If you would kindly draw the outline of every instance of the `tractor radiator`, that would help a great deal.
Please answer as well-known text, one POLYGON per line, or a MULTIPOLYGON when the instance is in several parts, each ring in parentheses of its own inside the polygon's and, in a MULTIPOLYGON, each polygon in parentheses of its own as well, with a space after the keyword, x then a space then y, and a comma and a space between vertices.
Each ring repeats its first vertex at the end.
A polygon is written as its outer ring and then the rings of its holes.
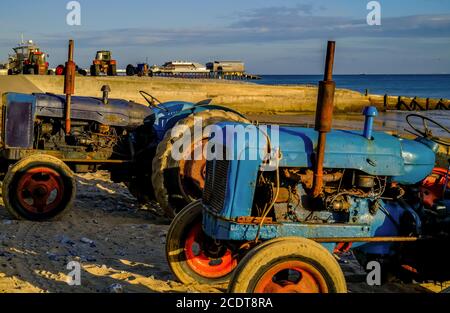
POLYGON ((225 160, 216 160, 212 161, 207 161, 207 170, 206 177, 205 186, 203 194, 203 203, 213 209, 216 213, 220 213, 224 207, 226 194, 227 185, 230 162, 225 160))

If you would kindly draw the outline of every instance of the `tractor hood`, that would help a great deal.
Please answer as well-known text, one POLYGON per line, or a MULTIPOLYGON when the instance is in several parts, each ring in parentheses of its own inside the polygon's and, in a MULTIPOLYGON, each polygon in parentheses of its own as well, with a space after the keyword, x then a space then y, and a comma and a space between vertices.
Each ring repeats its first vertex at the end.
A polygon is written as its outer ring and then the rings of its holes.
MULTIPOLYGON (((72 105, 71 109, 72 119, 79 120, 91 120, 105 125, 116 126, 133 129, 143 124, 146 117, 153 114, 152 109, 140 104, 134 102, 117 99, 109 99, 108 104, 104 104, 100 98, 74 96, 72 99, 72 105)), ((64 109, 66 100, 64 95, 44 94, 37 93, 33 94, 35 98, 35 115, 40 116, 60 118, 64 118, 64 109)))
MULTIPOLYGON (((359 131, 333 130, 327 136, 327 141, 324 168, 335 169, 349 169, 360 170, 370 175, 389 176, 394 181, 404 184, 414 184, 419 182, 430 174, 435 164, 435 154, 430 147, 417 141, 398 138, 382 132, 374 132, 372 140, 366 139, 359 131)), ((318 134, 314 129, 298 127, 258 126, 258 138, 251 138, 252 131, 246 128, 245 141, 232 139, 240 136, 235 130, 234 135, 230 136, 229 129, 235 129, 240 124, 228 123, 220 123, 225 138, 226 150, 232 149, 236 152, 232 156, 246 157, 258 155, 260 162, 266 151, 269 137, 272 151, 280 150, 281 156, 279 167, 294 167, 313 168, 314 153, 318 143, 318 134)))

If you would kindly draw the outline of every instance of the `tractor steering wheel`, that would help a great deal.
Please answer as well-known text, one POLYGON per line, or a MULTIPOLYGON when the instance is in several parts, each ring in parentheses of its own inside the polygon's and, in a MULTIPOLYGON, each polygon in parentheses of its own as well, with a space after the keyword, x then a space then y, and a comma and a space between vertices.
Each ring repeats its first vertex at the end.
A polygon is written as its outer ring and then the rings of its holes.
POLYGON ((146 101, 150 106, 166 111, 168 111, 167 109, 159 106, 162 102, 158 100, 158 99, 146 92, 141 90, 139 92, 141 95, 146 101))
POLYGON ((432 130, 428 126, 428 122, 434 125, 448 133, 450 136, 450 129, 449 129, 436 121, 428 117, 422 115, 416 114, 411 114, 406 117, 407 124, 416 132, 415 135, 419 134, 419 135, 423 137, 431 140, 446 147, 450 147, 450 140, 445 140, 440 138, 433 135, 432 130), (417 127, 415 123, 411 121, 416 118, 422 121, 423 129, 417 127))

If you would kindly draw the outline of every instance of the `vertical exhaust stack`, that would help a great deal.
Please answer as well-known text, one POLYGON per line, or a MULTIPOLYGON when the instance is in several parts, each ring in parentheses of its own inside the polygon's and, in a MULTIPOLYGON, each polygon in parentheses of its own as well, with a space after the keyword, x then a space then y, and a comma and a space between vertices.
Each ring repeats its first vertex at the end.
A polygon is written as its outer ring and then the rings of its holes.
POLYGON ((328 43, 325 69, 324 80, 319 83, 318 101, 317 106, 316 113, 315 130, 319 133, 315 164, 313 185, 312 192, 312 196, 315 198, 319 197, 322 193, 323 187, 323 165, 325 157, 326 140, 327 134, 332 130, 332 124, 334 105, 334 100, 336 84, 333 80, 333 72, 335 49, 335 41, 329 41, 328 43))
POLYGON ((74 41, 70 39, 69 43, 68 60, 66 63, 65 70, 64 93, 66 95, 65 118, 65 129, 66 135, 69 135, 71 131, 71 98, 74 93, 75 89, 75 78, 76 66, 73 60, 74 58, 74 41))

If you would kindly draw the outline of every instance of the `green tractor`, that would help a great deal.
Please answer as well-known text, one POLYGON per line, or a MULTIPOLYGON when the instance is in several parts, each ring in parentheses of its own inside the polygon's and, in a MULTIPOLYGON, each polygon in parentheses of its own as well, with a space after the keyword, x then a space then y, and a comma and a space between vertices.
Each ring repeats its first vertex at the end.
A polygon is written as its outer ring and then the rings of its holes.
POLYGON ((91 76, 100 76, 102 73, 107 75, 108 76, 117 76, 117 61, 112 59, 111 51, 97 51, 96 57, 92 63, 90 73, 91 71, 91 76))

